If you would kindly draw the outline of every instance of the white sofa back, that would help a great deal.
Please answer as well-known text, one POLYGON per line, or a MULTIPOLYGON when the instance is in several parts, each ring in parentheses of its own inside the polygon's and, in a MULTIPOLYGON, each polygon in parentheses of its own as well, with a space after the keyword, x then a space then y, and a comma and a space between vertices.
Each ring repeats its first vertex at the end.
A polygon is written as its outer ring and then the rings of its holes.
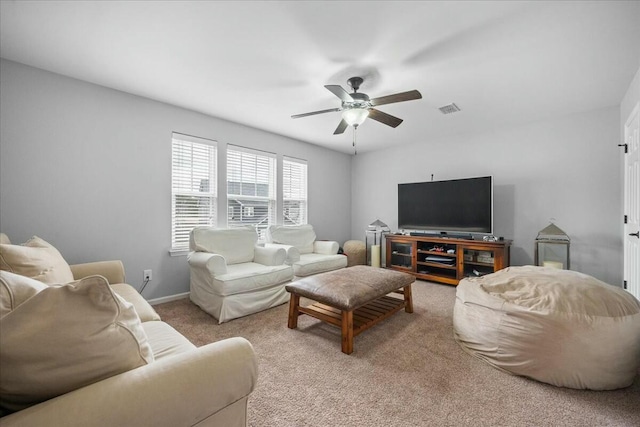
POLYGON ((314 243, 317 238, 312 225, 306 224, 307 225, 293 226, 289 226, 273 225, 268 227, 266 236, 267 242, 288 245, 296 247, 301 254, 313 253, 314 249, 314 243))
POLYGON ((249 226, 229 229, 219 229, 204 226, 202 227, 195 227, 190 234, 190 248, 192 251, 213 253, 221 255, 225 258, 227 265, 249 262, 254 260, 254 249, 258 239, 257 233, 254 227, 249 226))

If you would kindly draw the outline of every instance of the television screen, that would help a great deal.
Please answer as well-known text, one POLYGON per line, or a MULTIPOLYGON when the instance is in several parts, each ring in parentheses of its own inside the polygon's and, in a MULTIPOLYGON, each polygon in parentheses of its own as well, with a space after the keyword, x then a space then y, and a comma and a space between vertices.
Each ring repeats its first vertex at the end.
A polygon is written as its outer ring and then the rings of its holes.
POLYGON ((491 176, 477 178, 398 184, 398 228, 407 229, 442 231, 489 233, 493 233, 493 185, 491 176))

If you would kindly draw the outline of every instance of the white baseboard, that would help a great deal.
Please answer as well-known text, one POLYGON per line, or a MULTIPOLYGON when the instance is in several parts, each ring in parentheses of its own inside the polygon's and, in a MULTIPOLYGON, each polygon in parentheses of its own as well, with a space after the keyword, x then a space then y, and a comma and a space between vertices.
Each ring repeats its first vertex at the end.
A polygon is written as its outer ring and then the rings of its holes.
POLYGON ((148 301, 149 304, 154 305, 178 300, 188 298, 190 294, 190 292, 186 292, 184 293, 153 299, 148 301))

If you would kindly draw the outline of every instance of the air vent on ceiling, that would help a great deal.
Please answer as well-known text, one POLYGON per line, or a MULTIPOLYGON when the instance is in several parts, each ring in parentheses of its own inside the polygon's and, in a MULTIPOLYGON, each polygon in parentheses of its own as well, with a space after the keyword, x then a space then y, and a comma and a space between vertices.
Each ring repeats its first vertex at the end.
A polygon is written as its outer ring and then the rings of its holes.
POLYGON ((440 111, 444 114, 450 114, 455 113, 461 111, 459 107, 454 103, 451 103, 451 104, 440 107, 439 108, 440 111))

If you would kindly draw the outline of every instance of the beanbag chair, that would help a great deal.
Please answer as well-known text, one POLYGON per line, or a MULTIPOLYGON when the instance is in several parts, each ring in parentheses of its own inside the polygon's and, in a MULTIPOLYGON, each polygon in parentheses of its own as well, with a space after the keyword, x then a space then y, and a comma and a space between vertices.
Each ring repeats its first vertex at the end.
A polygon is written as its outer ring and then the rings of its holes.
POLYGON ((640 366, 640 301, 621 288, 614 287, 582 273, 543 267, 524 266, 507 268, 486 276, 463 279, 457 287, 453 321, 455 339, 465 351, 501 370, 557 386, 579 389, 608 390, 626 387, 632 384, 640 366))

